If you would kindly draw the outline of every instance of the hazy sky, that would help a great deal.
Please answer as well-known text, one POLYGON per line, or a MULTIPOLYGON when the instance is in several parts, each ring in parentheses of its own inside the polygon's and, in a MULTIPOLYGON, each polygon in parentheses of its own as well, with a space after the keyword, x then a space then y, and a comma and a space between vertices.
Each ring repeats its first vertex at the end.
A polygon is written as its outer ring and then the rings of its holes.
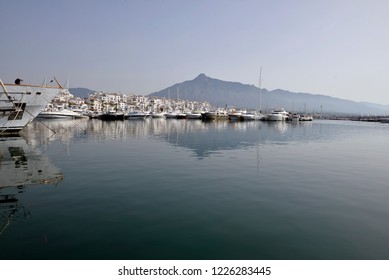
POLYGON ((64 83, 69 76, 71 87, 82 87, 113 92, 148 94, 186 80, 191 80, 201 73, 222 80, 258 85, 260 65, 262 69, 262 87, 270 90, 279 88, 292 91, 321 94, 358 101, 367 101, 389 105, 389 0, 294 0, 158 0, 111 0, 103 1, 81 0, 0 0, 1 7, 0 26, 0 78, 5 82, 13 82, 16 77, 21 77, 25 83, 40 83, 55 76, 64 83))

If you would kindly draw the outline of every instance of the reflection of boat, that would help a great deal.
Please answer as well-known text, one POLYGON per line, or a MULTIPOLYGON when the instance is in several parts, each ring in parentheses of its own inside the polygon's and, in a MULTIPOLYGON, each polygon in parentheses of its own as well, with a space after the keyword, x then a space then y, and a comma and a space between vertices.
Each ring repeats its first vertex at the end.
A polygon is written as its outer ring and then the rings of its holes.
POLYGON ((31 149, 24 138, 20 137, 4 137, 0 139, 0 190, 7 187, 15 187, 22 188, 26 185, 37 184, 56 184, 63 180, 63 175, 61 171, 49 162, 48 158, 38 153, 36 148, 31 149))
MULTIPOLYGON (((15 216, 22 206, 16 196, 17 195, 11 194, 1 194, 0 197, 0 236, 10 224, 11 223, 11 219, 15 216)), ((26 214, 26 211, 23 212, 26 214)))
POLYGON ((275 109, 270 113, 266 115, 266 120, 271 121, 285 121, 288 117, 288 113, 282 108, 279 108, 275 109))
POLYGON ((286 132, 289 126, 288 126, 286 122, 276 121, 278 122, 267 122, 268 131, 273 131, 277 133, 278 134, 282 134, 286 132))
POLYGON ((20 219, 20 215, 28 216, 29 212, 24 207, 17 197, 17 194, 21 192, 27 185, 57 184, 63 180, 63 175, 60 169, 51 164, 46 156, 42 155, 36 147, 31 147, 23 137, 2 137, 0 140, 0 236, 15 218, 15 216, 20 219))
POLYGON ((19 79, 18 84, 5 84, 0 80, 1 89, 0 90, 0 133, 14 133, 19 131, 29 123, 33 121, 34 119, 41 111, 56 95, 60 94, 62 88, 60 87, 45 86, 25 85, 21 85, 19 79))

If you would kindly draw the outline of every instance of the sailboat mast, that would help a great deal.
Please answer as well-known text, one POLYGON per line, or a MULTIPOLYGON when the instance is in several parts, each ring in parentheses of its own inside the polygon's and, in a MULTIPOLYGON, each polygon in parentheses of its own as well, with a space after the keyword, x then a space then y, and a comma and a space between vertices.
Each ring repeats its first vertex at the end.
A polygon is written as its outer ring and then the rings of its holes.
POLYGON ((261 83, 262 77, 261 79, 262 71, 262 65, 260 68, 259 83, 259 112, 261 112, 261 83))
POLYGON ((65 89, 69 89, 70 83, 70 79, 68 75, 68 77, 65 85, 65 89))

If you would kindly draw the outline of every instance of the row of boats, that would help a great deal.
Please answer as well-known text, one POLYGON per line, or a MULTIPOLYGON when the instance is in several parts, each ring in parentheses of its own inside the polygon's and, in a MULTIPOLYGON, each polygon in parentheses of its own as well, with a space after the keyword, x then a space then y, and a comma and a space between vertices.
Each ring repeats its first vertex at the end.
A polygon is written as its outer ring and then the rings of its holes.
POLYGON ((254 120, 277 121, 312 121, 313 117, 309 115, 304 114, 306 115, 292 114, 287 112, 282 108, 277 108, 267 114, 261 114, 263 113, 241 111, 229 113, 228 115, 229 119, 234 120, 239 120, 243 121, 250 120, 254 120))
POLYGON ((128 112, 122 111, 94 112, 88 111, 72 110, 58 106, 56 109, 44 109, 38 116, 38 118, 84 118, 82 117, 96 118, 104 120, 114 120, 137 119, 145 119, 149 117, 154 118, 179 119, 206 119, 210 120, 219 119, 228 119, 234 121, 249 121, 254 120, 277 121, 311 121, 314 119, 308 115, 291 114, 287 112, 282 108, 279 108, 274 110, 268 114, 264 114, 256 112, 238 111, 233 109, 228 111, 223 109, 203 112, 198 111, 186 112, 177 111, 169 112, 154 112, 132 111, 128 112))

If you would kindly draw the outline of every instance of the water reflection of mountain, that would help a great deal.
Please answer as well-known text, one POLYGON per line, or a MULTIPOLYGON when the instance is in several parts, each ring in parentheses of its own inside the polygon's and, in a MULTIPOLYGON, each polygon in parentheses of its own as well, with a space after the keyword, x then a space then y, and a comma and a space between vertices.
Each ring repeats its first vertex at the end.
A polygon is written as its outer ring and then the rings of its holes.
POLYGON ((19 193, 23 192, 26 187, 30 185, 53 184, 57 184, 64 179, 61 171, 49 162, 48 158, 38 151, 39 149, 26 141, 23 137, 5 137, 0 139, 0 235, 10 223, 12 218, 18 214, 26 215, 27 212, 24 208, 18 197, 19 193))
POLYGON ((27 135, 39 133, 40 139, 44 139, 49 141, 60 140, 64 142, 69 141, 79 141, 85 138, 103 140, 121 140, 133 138, 139 139, 144 138, 152 138, 166 141, 172 144, 188 148, 194 151, 199 157, 203 157, 212 152, 227 149, 232 149, 243 146, 250 145, 258 140, 258 134, 259 122, 230 122, 227 120, 206 122, 199 120, 156 119, 115 121, 88 120, 81 119, 79 120, 58 120, 35 122, 23 132, 27 135))
POLYGON ((191 121, 169 120, 166 125, 166 129, 165 133, 158 135, 172 144, 190 149, 195 153, 197 157, 202 158, 206 157, 213 153, 224 150, 230 150, 244 147, 251 146, 258 141, 259 134, 258 134, 260 126, 258 122, 230 122, 225 120, 209 122, 199 121, 191 121))
POLYGON ((155 137, 167 141, 173 145, 184 147, 193 151, 199 158, 203 158, 219 151, 239 149, 256 146, 259 144, 274 145, 284 145, 291 144, 295 142, 307 142, 319 139, 325 140, 338 135, 340 131, 328 131, 329 125, 320 123, 304 122, 297 123, 287 122, 260 122, 256 121, 248 122, 233 122, 226 120, 206 122, 199 120, 162 120, 156 122, 152 120, 149 124, 149 133, 155 137))
POLYGON ((205 157, 212 153, 224 150, 229 150, 253 146, 259 144, 284 145, 299 141, 306 141, 336 137, 342 130, 327 130, 332 127, 320 121, 310 122, 289 123, 283 122, 233 122, 226 120, 206 122, 201 120, 151 119, 143 120, 103 121, 94 119, 66 120, 58 120, 35 122, 24 130, 23 134, 36 136, 38 131, 40 141, 61 141, 69 143, 73 141, 108 140, 116 140, 141 139, 148 138, 161 141, 166 141, 172 145, 184 147, 190 149, 200 158, 205 157))

